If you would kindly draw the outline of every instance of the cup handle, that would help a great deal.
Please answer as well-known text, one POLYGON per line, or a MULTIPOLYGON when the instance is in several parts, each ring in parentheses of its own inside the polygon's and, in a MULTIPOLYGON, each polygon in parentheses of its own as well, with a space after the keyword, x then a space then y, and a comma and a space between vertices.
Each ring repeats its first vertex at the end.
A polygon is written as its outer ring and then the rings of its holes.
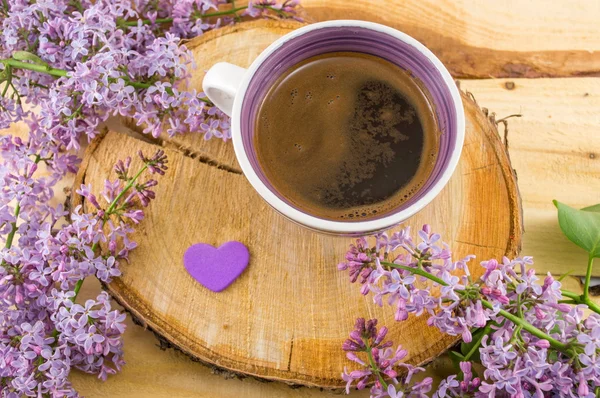
POLYGON ((239 86, 246 71, 246 69, 240 67, 226 62, 219 62, 211 67, 206 74, 202 84, 203 90, 207 97, 222 111, 230 117, 232 113, 233 103, 239 86))

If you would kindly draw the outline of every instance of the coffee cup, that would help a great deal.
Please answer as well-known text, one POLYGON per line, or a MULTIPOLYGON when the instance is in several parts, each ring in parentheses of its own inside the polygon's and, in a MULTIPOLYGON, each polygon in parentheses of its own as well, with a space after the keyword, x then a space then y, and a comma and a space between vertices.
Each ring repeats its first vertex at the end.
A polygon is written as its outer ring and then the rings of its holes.
POLYGON ((370 22, 349 20, 337 20, 312 24, 293 31, 277 40, 261 53, 247 69, 224 62, 217 63, 209 69, 203 80, 203 89, 208 98, 225 113, 231 117, 231 129, 233 145, 238 162, 246 178, 261 197, 276 210, 289 219, 305 227, 322 232, 343 235, 365 235, 388 229, 405 221, 430 203, 441 191, 448 182, 458 163, 464 142, 465 120, 461 97, 453 79, 439 59, 421 43, 396 29, 370 22), (359 53, 383 59, 407 72, 418 81, 429 98, 438 136, 435 161, 427 178, 406 200, 385 212, 366 218, 330 219, 313 214, 284 195, 267 176, 260 162, 256 147, 256 119, 265 96, 281 76, 291 68, 305 61, 329 53, 359 53))

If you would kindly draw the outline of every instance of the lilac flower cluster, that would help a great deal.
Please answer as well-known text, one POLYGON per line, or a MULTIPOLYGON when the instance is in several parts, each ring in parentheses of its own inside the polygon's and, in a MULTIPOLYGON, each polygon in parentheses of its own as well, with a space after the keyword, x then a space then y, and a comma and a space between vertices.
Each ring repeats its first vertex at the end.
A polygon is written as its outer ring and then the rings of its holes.
POLYGON ((346 383, 346 392, 349 393, 352 383, 356 383, 358 390, 363 389, 372 382, 371 396, 376 398, 385 397, 399 398, 404 397, 426 397, 425 393, 430 392, 432 385, 432 379, 428 377, 419 382, 412 381, 413 376, 425 369, 401 362, 409 354, 400 346, 393 350, 391 341, 384 342, 388 329, 384 327, 377 330, 377 320, 373 319, 366 322, 362 317, 356 320, 355 328, 350 334, 350 338, 343 343, 343 350, 347 352, 347 358, 360 365, 360 369, 348 372, 345 368, 342 378, 346 383), (403 373, 402 379, 399 376, 399 371, 403 373))
POLYGON ((478 377, 474 377, 472 370, 472 366, 471 362, 460 362, 459 366, 463 380, 458 380, 456 375, 453 375, 442 381, 434 395, 434 398, 457 397, 473 397, 481 383, 480 379, 478 377))
POLYGON ((77 167, 77 158, 59 151, 51 139, 39 125, 32 125, 28 142, 7 135, 0 138, 0 235, 4 243, 0 253, 0 394, 4 397, 35 396, 78 396, 67 379, 72 367, 98 375, 103 379, 119 370, 123 364, 123 350, 124 314, 112 308, 108 295, 104 292, 82 304, 75 302, 85 277, 93 276, 106 283, 120 274, 119 265, 137 245, 129 239, 132 229, 127 221, 139 222, 144 214, 138 209, 154 197, 155 180, 139 181, 143 172, 162 174, 166 169, 166 158, 160 150, 154 157, 139 156, 140 171, 135 174, 130 173, 131 159, 118 163, 115 169, 118 178, 113 181, 107 180, 99 200, 91 191, 91 187, 82 185, 77 193, 85 197, 92 211, 85 211, 81 205, 71 211, 62 205, 52 205, 54 186, 64 175, 77 167), (43 166, 48 173, 40 172, 43 166))
POLYGON ((275 16, 285 18, 294 16, 295 1, 280 3, 268 0, 252 1, 245 7, 233 8, 222 0, 116 0, 65 0, 49 1, 15 0, 0 2, 0 24, 4 33, 0 38, 0 83, 4 83, 0 103, 0 129, 28 116, 23 107, 24 101, 40 108, 38 123, 59 143, 68 149, 79 148, 80 137, 94 138, 100 124, 113 114, 132 118, 143 131, 156 137, 165 131, 170 135, 191 131, 203 133, 207 140, 213 136, 226 140, 230 138, 228 118, 205 98, 203 93, 188 89, 189 71, 194 65, 191 53, 180 40, 199 35, 205 31, 234 21, 245 15, 252 17, 275 16))
POLYGON ((452 376, 441 384, 436 396, 519 397, 593 397, 600 389, 600 315, 594 312, 586 320, 583 315, 584 305, 569 305, 574 294, 561 289, 561 283, 548 274, 541 282, 534 272, 532 257, 483 261, 480 279, 474 281, 467 265, 474 255, 454 262, 447 244, 443 243, 439 234, 432 233, 428 225, 418 232, 419 241, 414 243, 408 227, 392 235, 380 234, 371 248, 365 238, 358 239, 346 254, 346 261, 338 265, 339 270, 348 270, 351 282, 360 282, 362 294, 372 293, 375 303, 382 305, 386 303, 394 307, 396 321, 406 320, 411 315, 429 314, 428 324, 449 335, 461 335, 464 342, 473 346, 469 353, 455 353, 462 362, 458 376, 452 376), (472 377, 471 362, 476 351, 485 370, 482 378, 472 377))
POLYGON ((120 275, 119 265, 137 245, 129 237, 133 230, 131 226, 140 222, 144 214, 142 210, 155 196, 156 179, 140 180, 144 172, 163 175, 167 167, 166 155, 160 150, 151 158, 139 153, 139 160, 126 159, 115 166, 116 180, 106 180, 101 194, 94 194, 91 186, 82 186, 74 193, 84 197, 91 211, 52 204, 56 185, 66 174, 76 172, 80 161, 75 153, 83 139, 92 140, 108 117, 117 115, 133 119, 145 132, 156 137, 165 131, 170 135, 191 131, 201 132, 205 139, 216 137, 225 140, 230 138, 228 118, 198 92, 187 90, 193 61, 191 53, 180 41, 225 24, 231 24, 245 17, 294 17, 297 1, 254 0, 237 9, 231 0, 59 0, 53 1, 13 0, 0 2, 0 129, 8 127, 14 122, 24 120, 30 128, 27 140, 5 136, 0 138, 0 235, 5 244, 0 255, 0 396, 5 397, 34 396, 78 396, 67 379, 72 367, 97 375, 103 379, 119 370, 123 364, 122 337, 125 316, 112 308, 106 293, 82 304, 75 302, 85 277, 93 276, 105 283, 120 275), (138 173, 129 172, 134 163, 141 164, 138 173))
POLYGON ((470 326, 484 327, 489 316, 489 311, 484 311, 480 302, 471 301, 465 307, 460 306, 462 297, 457 294, 456 289, 465 290, 469 278, 467 263, 473 255, 453 263, 447 245, 440 243, 440 235, 431 233, 429 226, 425 226, 418 234, 422 242, 415 244, 412 239, 409 227, 388 237, 386 234, 378 235, 375 248, 370 249, 365 238, 358 239, 356 246, 352 245, 346 256, 347 261, 337 265, 340 270, 349 269, 352 283, 359 277, 363 286, 360 291, 364 294, 374 293, 374 301, 381 306, 385 300, 396 308, 395 317, 397 321, 406 320, 411 312, 417 315, 428 312, 432 315, 429 320, 430 324, 451 335, 461 334, 466 342, 471 342, 470 326), (433 295, 428 285, 414 282, 427 280, 415 273, 413 269, 421 270, 431 274, 445 283, 438 298, 433 295), (467 270, 460 279, 452 273, 456 269, 467 270), (391 259, 393 252, 401 248, 404 252, 391 259), (400 267, 391 267, 383 263, 389 261, 400 267))

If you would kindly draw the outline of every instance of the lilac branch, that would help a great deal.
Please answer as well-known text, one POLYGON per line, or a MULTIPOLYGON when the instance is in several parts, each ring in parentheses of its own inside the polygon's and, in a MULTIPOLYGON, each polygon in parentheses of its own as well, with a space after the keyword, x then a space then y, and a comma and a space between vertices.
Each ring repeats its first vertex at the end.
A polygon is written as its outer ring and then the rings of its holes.
MULTIPOLYGON (((567 354, 573 354, 570 349, 569 345, 560 342, 524 320, 504 310, 500 309, 498 314, 537 337, 548 341, 552 347, 567 354)), ((382 261, 381 264, 394 268, 405 270, 418 275, 422 276, 443 286, 448 286, 448 284, 441 279, 424 270, 382 261)), ((493 304, 483 298, 479 298, 482 304, 486 309, 494 310, 493 304)), ((463 294, 467 291, 458 288, 454 290, 459 294, 463 294)))
MULTIPOLYGON (((450 336, 461 336, 467 346, 463 348, 463 355, 454 356, 460 363, 460 374, 451 375, 440 384, 434 397, 459 396, 527 396, 566 395, 589 396, 600 384, 598 373, 600 366, 600 317, 595 311, 586 317, 584 305, 571 306, 566 303, 585 304, 585 296, 562 290, 560 281, 547 274, 541 282, 534 269, 532 257, 493 259, 480 262, 483 271, 477 280, 472 279, 468 264, 475 256, 470 255, 455 261, 448 244, 441 240, 441 235, 431 231, 431 226, 425 225, 418 232, 419 239, 414 242, 409 226, 391 235, 383 233, 375 237, 375 244, 371 245, 364 236, 351 245, 337 269, 347 271, 351 283, 360 282, 362 295, 373 294, 373 301, 381 307, 386 303, 395 308, 394 320, 403 321, 414 315, 428 314, 427 324, 450 336), (484 380, 473 376, 471 359, 478 352, 478 361, 485 367, 484 380)), ((388 384, 388 391, 383 391, 369 360, 347 352, 347 358, 361 365, 362 369, 341 374, 349 387, 355 381, 358 389, 365 388, 367 376, 376 381, 370 392, 375 397, 397 397, 400 390, 405 395, 410 378, 396 385, 395 372, 388 373, 387 362, 381 360, 381 351, 372 350, 375 362, 395 384, 388 384)), ((358 323, 342 347, 346 351, 365 352, 365 341, 356 338, 365 330, 364 321, 358 323)), ((375 329, 365 335, 373 337, 375 329)), ((376 325, 376 320, 370 320, 370 326, 376 325)))
MULTIPOLYGON (((156 24, 162 24, 173 23, 174 19, 172 18, 158 18, 153 20, 147 19, 143 19, 127 21, 123 21, 118 25, 126 27, 137 27, 140 21, 143 25, 156 24)), ((243 6, 235 8, 235 7, 228 10, 219 11, 211 13, 203 14, 199 15, 199 18, 207 18, 238 14, 237 13, 249 8, 251 6, 243 6)), ((279 9, 269 5, 262 5, 258 4, 253 6, 254 8, 258 9, 274 11, 279 15, 285 17, 289 17, 289 14, 279 9)))
MULTIPOLYGON (((14 213, 14 217, 15 221, 11 223, 11 230, 7 236, 5 247, 7 249, 11 248, 17 229, 17 220, 20 214, 21 206, 20 208, 20 203, 17 203, 15 209, 14 213)), ((37 165, 42 159, 38 153, 33 163, 37 165)))
MULTIPOLYGON (((12 58, 0 59, 0 63, 3 63, 9 71, 14 68, 18 69, 29 70, 36 72, 45 74, 56 77, 66 77, 70 74, 66 70, 54 68, 48 66, 20 61, 12 58)), ((123 74, 120 78, 128 85, 138 89, 148 89, 154 85, 151 83, 132 80, 123 74)), ((208 98, 196 98, 199 100, 206 103, 212 104, 208 98)), ((166 90, 170 95, 174 94, 171 88, 167 87, 166 90)), ((108 80, 113 83, 117 81, 116 77, 108 80)), ((2 96, 6 95, 4 92, 2 96)))
MULTIPOLYGON (((144 166, 132 177, 115 198, 109 205, 102 218, 101 228, 103 228, 115 209, 117 205, 124 196, 135 184, 140 177, 153 163, 152 161, 144 162, 144 166)), ((84 281, 84 279, 80 279, 76 284, 74 289, 75 295, 71 299, 74 303, 76 299, 84 281)), ((92 253, 96 251, 98 247, 98 241, 91 246, 92 253)))
POLYGON ((388 386, 383 377, 378 366, 377 365, 373 357, 372 350, 372 348, 369 343, 369 340, 363 337, 363 341, 366 347, 365 351, 366 351, 369 362, 370 367, 373 372, 377 377, 384 389, 387 389, 388 386))

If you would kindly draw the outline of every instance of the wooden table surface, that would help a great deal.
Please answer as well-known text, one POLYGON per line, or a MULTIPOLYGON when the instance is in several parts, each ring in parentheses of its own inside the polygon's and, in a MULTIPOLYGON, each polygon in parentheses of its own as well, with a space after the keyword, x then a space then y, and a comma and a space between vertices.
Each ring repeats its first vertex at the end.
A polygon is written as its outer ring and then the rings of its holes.
MULTIPOLYGON (((568 2, 489 0, 484 1, 448 0, 375 1, 365 0, 302 0, 309 20, 340 18, 361 18, 389 24, 410 34, 430 47, 455 74, 462 89, 472 92, 479 104, 496 113, 497 120, 516 113, 523 117, 509 119, 508 128, 509 153, 517 173, 523 206, 525 227, 522 253, 534 257, 539 272, 582 274, 585 268, 585 254, 564 238, 558 227, 552 198, 579 207, 600 203, 600 76, 600 5, 599 1, 577 0, 568 2)), ((293 389, 281 383, 267 383, 250 379, 230 380, 172 350, 161 351, 153 334, 129 322, 125 337, 125 358, 127 363, 122 372, 103 383, 92 376, 76 371, 71 374, 72 382, 82 395, 89 397, 326 397, 335 393, 306 388, 293 389)), ((100 288, 96 282, 86 280, 81 297, 95 296, 100 288)), ((577 279, 570 277, 564 281, 570 290, 581 290, 577 279)), ((442 358, 431 366, 433 374, 446 365, 442 358)), ((16 126, 6 133, 25 135, 24 126, 16 126)), ((368 396, 367 391, 352 393, 356 397, 368 396)), ((594 273, 600 277, 600 266, 594 273)))

